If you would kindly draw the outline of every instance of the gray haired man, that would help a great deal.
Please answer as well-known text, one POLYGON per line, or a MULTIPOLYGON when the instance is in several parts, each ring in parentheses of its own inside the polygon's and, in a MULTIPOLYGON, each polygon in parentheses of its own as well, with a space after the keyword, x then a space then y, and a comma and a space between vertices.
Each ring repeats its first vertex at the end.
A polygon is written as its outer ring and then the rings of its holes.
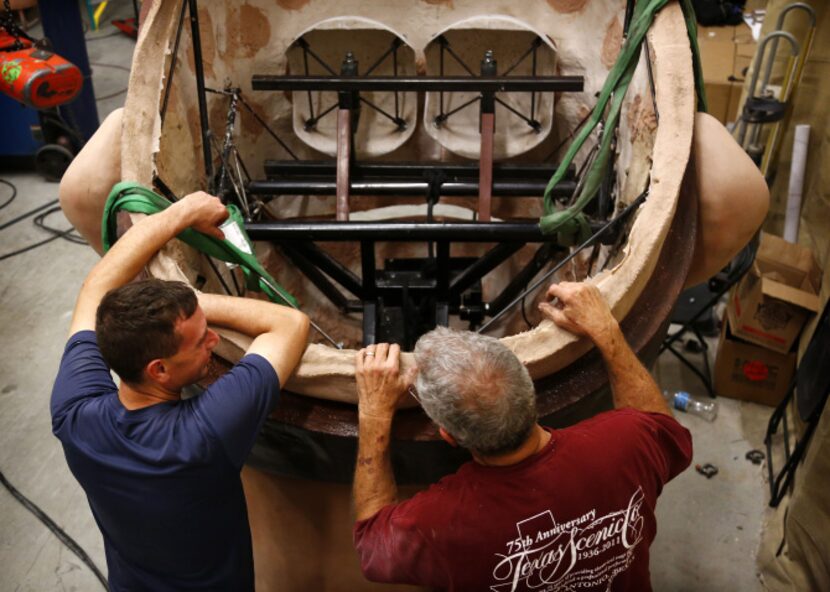
POLYGON ((495 338, 440 328, 423 336, 416 345, 417 376, 399 374, 399 346, 383 344, 362 349, 356 357, 360 428, 354 487, 356 518, 354 537, 364 575, 374 581, 424 585, 445 590, 650 590, 647 552, 656 532, 654 508, 663 485, 690 464, 692 449, 690 433, 673 419, 654 380, 634 355, 597 288, 589 284, 563 283, 549 287, 548 295, 560 304, 541 304, 542 312, 564 329, 591 338, 606 363, 616 409, 559 431, 542 427, 537 420, 533 382, 518 358, 495 338), (422 407, 438 426, 442 438, 451 445, 466 448, 474 460, 409 500, 398 502, 389 452, 392 419, 398 402, 405 396, 413 378, 422 407))

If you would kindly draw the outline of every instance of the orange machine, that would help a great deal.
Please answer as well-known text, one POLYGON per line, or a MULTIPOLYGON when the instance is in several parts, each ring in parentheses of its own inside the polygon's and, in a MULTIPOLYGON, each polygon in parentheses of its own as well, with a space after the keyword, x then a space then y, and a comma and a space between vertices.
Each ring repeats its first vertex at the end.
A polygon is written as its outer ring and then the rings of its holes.
POLYGON ((70 102, 77 96, 83 86, 83 77, 79 68, 55 53, 33 45, 30 40, 14 36, 0 28, 0 90, 18 101, 38 110, 47 109, 70 102))

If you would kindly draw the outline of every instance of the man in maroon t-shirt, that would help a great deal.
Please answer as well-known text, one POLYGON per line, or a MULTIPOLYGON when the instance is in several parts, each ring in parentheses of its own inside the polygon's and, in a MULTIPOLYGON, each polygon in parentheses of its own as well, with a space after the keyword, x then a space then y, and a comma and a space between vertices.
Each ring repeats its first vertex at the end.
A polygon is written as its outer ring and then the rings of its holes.
POLYGON ((559 431, 541 427, 537 422, 532 380, 516 356, 497 340, 473 333, 438 329, 423 336, 415 346, 417 397, 448 443, 468 449, 474 460, 407 501, 397 502, 389 452, 391 425, 397 403, 406 393, 414 373, 400 376, 398 345, 379 344, 362 349, 356 356, 360 427, 354 487, 356 518, 354 538, 364 575, 374 581, 416 584, 447 590, 500 591, 650 590, 649 547, 656 533, 654 507, 664 484, 689 466, 692 453, 691 434, 673 419, 656 383, 635 356, 597 288, 589 284, 563 283, 549 287, 548 295, 559 304, 542 303, 539 309, 559 326, 575 334, 589 337, 604 357, 616 409, 559 431))

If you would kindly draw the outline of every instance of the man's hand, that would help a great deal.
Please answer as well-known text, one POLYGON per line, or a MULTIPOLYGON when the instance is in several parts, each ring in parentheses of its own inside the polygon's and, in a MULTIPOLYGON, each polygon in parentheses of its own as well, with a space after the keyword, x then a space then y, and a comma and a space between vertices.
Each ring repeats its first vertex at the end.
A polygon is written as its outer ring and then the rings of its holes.
POLYGON ((558 299, 558 303, 540 303, 539 308, 543 314, 564 329, 575 334, 589 337, 603 356, 607 369, 615 408, 629 407, 643 411, 672 415, 656 383, 628 345, 620 327, 598 289, 592 284, 564 282, 550 286, 547 293, 549 297, 558 299))
POLYGON ((391 430, 392 420, 398 404, 405 395, 414 377, 415 367, 404 376, 400 376, 400 347, 396 344, 382 343, 368 346, 356 353, 356 379, 358 394, 359 424, 358 429, 358 451, 353 486, 356 520, 364 520, 372 516, 385 506, 395 502, 398 496, 390 458, 391 430))
POLYGON ((398 404, 405 395, 414 375, 414 368, 404 376, 400 376, 400 347, 396 344, 381 343, 376 345, 371 345, 357 352, 355 358, 359 413, 361 417, 391 418, 394 414, 398 404))
POLYGON ((202 191, 198 191, 188 195, 170 207, 179 208, 186 221, 187 226, 203 233, 219 239, 224 239, 224 233, 217 227, 228 218, 228 211, 218 198, 202 191))
POLYGON ((619 331, 619 326, 598 289, 593 284, 583 283, 564 282, 557 284, 552 284, 547 291, 547 296, 552 299, 558 299, 557 303, 550 302, 540 303, 539 310, 560 327, 576 335, 587 336, 597 345, 603 345, 619 331))

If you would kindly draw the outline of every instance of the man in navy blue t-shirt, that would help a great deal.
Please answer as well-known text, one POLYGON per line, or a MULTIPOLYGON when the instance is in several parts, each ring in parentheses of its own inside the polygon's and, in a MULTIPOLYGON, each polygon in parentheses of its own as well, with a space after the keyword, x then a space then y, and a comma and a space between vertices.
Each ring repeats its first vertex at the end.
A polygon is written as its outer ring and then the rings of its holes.
POLYGON ((240 471, 260 426, 277 402, 281 382, 293 372, 306 346, 309 319, 295 310, 261 301, 195 293, 184 283, 149 280, 130 283, 160 247, 188 227, 222 238, 218 225, 228 216, 219 199, 198 191, 134 225, 90 272, 79 294, 65 351, 50 401, 54 433, 62 442, 69 467, 84 489, 104 539, 111 590, 254 590, 252 548, 240 471), (205 377, 211 353, 219 338, 207 323, 224 326, 251 336, 253 341, 242 361, 198 397, 182 401, 180 389, 205 377), (110 368, 122 378, 118 388, 111 379, 110 368))

